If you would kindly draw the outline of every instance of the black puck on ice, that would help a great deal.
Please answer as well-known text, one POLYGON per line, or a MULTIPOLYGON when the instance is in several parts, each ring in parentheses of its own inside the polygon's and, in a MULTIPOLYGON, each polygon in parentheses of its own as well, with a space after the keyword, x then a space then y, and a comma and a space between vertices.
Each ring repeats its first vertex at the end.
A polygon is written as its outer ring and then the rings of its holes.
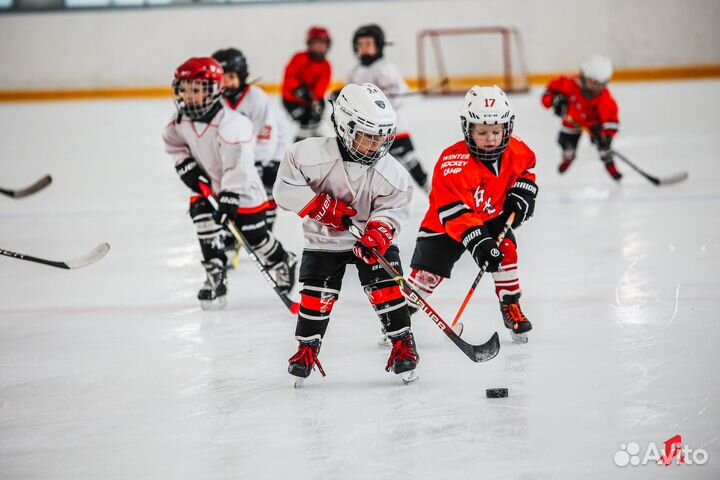
POLYGON ((504 398, 508 397, 508 389, 506 388, 492 388, 486 390, 486 396, 489 398, 504 398))

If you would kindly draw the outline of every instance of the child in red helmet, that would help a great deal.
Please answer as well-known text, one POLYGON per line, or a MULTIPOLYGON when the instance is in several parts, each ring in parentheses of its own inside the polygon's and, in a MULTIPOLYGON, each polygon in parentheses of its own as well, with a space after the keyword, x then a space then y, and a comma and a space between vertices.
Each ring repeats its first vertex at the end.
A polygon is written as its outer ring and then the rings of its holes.
POLYGON ((313 27, 308 30, 306 42, 307 50, 294 55, 286 67, 282 88, 283 104, 290 115, 298 125, 298 129, 296 141, 315 136, 319 136, 319 128, 325 106, 325 97, 331 81, 331 66, 326 57, 331 44, 331 39, 327 29, 320 27, 313 27))

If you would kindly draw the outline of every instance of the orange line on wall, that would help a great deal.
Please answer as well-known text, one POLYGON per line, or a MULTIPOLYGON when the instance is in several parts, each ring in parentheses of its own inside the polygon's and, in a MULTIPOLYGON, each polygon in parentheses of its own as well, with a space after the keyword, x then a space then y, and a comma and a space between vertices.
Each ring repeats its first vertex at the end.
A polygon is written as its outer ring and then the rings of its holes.
MULTIPOLYGON (((48 90, 0 90, 0 102, 36 102, 82 100, 130 99, 137 98, 154 99, 171 97, 171 87, 145 87, 143 88, 108 88, 86 89, 48 90)), ((640 82, 720 78, 720 65, 705 65, 699 66, 665 67, 629 69, 617 69, 613 77, 613 82, 640 82)), ((499 83, 501 77, 497 76, 458 77, 451 80, 455 83, 472 85, 499 83)), ((535 85, 544 85, 551 79, 561 74, 560 71, 555 73, 536 73, 530 75, 530 84, 535 85)), ((262 86, 269 94, 279 94, 281 85, 274 84, 263 84, 262 86)), ((411 88, 417 88, 418 83, 416 79, 407 79, 411 88)), ((338 83, 333 85, 333 89, 342 85, 338 83)))

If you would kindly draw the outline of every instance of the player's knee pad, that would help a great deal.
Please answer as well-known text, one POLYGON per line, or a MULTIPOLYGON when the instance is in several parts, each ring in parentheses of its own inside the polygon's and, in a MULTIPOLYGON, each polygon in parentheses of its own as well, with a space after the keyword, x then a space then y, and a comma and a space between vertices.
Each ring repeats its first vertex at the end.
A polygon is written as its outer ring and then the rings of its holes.
POLYGON ((515 242, 508 238, 504 238, 502 242, 500 243, 499 248, 502 253, 504 257, 501 263, 500 268, 502 268, 511 265, 516 265, 518 260, 517 247, 515 242))
POLYGON ((444 277, 424 270, 412 269, 411 275, 408 279, 408 283, 425 297, 431 295, 444 279, 444 277))
POLYGON ((287 255, 281 243, 276 239, 272 233, 265 228, 265 238, 257 244, 253 246, 253 250, 260 259, 267 267, 271 268, 275 266, 279 263, 285 261, 287 255))
POLYGON ((300 292, 301 297, 299 317, 308 320, 317 320, 319 321, 328 320, 335 303, 339 299, 341 284, 322 280, 313 279, 305 282, 300 292))
POLYGON ((558 137, 558 143, 563 151, 573 151, 573 156, 577 146, 581 135, 578 131, 577 133, 573 132, 561 131, 558 137))
POLYGON ((198 236, 201 240, 204 239, 213 238, 219 235, 222 229, 221 225, 216 222, 213 214, 214 210, 205 197, 191 203, 189 213, 195 226, 198 236))
POLYGON ((379 280, 364 286, 365 291, 369 298, 370 302, 385 328, 387 335, 392 336, 399 334, 410 327, 410 316, 407 307, 407 303, 399 287, 395 281, 390 279, 379 280))
POLYGON ((516 244, 512 240, 505 238, 500 245, 500 249, 504 255, 503 260, 497 272, 493 272, 492 275, 495 285, 496 294, 501 301, 505 295, 521 293, 518 270, 518 257, 516 244))

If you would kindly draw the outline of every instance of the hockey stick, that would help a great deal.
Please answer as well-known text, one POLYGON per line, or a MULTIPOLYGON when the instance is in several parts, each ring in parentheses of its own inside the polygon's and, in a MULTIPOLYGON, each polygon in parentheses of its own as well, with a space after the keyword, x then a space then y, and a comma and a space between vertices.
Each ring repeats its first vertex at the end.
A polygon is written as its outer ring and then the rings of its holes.
POLYGON ((49 185, 52 181, 52 177, 50 175, 46 175, 31 185, 25 188, 16 190, 6 189, 0 188, 0 193, 8 196, 14 198, 22 198, 28 196, 37 192, 43 189, 49 185))
MULTIPOLYGON (((488 266, 489 262, 485 261, 477 275, 472 285, 458 311, 453 321, 452 326, 453 330, 460 336, 462 333, 464 328, 462 323, 458 323, 473 294, 488 266), (455 325, 459 325, 458 329, 455 325)), ((499 248, 501 243, 510 229, 515 218, 515 212, 512 212, 508 218, 504 226, 497 239, 497 247, 499 248)))
POLYGON ((668 185, 678 183, 687 179, 688 177, 688 172, 679 172, 664 178, 660 178, 649 174, 643 170, 619 152, 612 150, 611 154, 625 163, 642 176, 655 185, 658 186, 668 185))
MULTIPOLYGON (((275 281, 269 273, 267 269, 262 263, 246 240, 242 232, 240 231, 232 220, 227 220, 227 226, 231 233, 238 243, 240 243, 260 271, 263 277, 270 285, 291 313, 296 314, 299 312, 300 306, 299 302, 294 302, 287 294, 282 292, 275 281)), ((219 207, 216 199, 211 195, 206 195, 206 197, 214 209, 217 211, 219 207)))
MULTIPOLYGON (((479 345, 473 345, 466 342, 459 337, 454 331, 426 301, 407 283, 402 275, 389 263, 387 259, 374 248, 369 248, 370 252, 376 259, 380 265, 393 279, 398 285, 405 296, 411 301, 421 310, 426 313, 444 334, 473 361, 479 363, 493 359, 498 354, 500 347, 498 334, 496 331, 489 340, 483 344, 479 345)), ((351 218, 347 216, 343 218, 343 223, 353 236, 359 240, 362 236, 361 232, 355 224, 353 224, 351 218)))
POLYGON ((100 260, 107 254, 111 246, 107 243, 101 243, 92 250, 79 258, 65 261, 54 261, 14 252, 0 248, 0 255, 2 255, 17 259, 38 263, 64 269, 75 269, 84 267, 92 264, 100 260))

